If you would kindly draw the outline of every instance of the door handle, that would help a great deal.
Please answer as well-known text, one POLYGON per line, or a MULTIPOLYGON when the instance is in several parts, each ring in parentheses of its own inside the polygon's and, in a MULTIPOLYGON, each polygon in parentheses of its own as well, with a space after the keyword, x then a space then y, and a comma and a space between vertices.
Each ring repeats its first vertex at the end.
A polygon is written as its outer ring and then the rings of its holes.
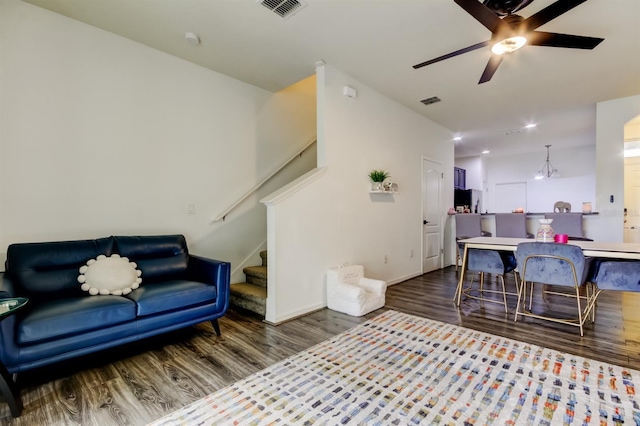
POLYGON ((429 222, 427 220, 423 220, 423 224, 428 224, 429 222))

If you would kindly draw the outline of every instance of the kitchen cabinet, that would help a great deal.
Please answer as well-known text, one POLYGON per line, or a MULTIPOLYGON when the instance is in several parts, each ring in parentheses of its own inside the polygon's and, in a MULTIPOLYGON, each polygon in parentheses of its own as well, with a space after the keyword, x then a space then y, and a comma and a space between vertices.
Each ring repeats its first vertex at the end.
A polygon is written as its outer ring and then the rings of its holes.
POLYGON ((455 167, 454 168, 454 189, 466 189, 466 170, 461 168, 455 167))

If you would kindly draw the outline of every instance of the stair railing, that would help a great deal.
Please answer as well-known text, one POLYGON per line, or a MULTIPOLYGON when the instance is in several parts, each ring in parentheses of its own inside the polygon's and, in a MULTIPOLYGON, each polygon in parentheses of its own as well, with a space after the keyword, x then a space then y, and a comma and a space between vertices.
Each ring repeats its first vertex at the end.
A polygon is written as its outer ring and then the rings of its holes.
POLYGON ((225 221, 227 215, 239 205, 246 199, 259 189, 267 182, 285 167, 294 160, 298 157, 301 157, 304 152, 312 145, 318 140, 315 137, 295 154, 289 158, 264 179, 251 189, 234 203, 213 219, 212 223, 220 221, 220 220, 225 221))

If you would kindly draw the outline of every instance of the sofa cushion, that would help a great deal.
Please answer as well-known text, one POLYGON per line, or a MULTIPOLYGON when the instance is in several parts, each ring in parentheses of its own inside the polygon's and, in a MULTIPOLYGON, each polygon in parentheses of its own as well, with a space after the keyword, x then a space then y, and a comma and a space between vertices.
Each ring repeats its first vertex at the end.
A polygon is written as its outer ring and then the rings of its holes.
POLYGON ((82 284, 81 289, 88 292, 92 295, 125 295, 138 288, 141 282, 141 271, 135 268, 138 266, 125 257, 120 257, 117 253, 108 257, 101 255, 94 259, 88 260, 86 265, 82 266, 79 270, 78 282, 82 284))
POLYGON ((84 297, 55 300, 32 305, 33 309, 27 312, 18 324, 17 339, 19 344, 30 344, 107 327, 136 319, 136 304, 127 298, 115 296, 106 296, 104 297, 84 297))
POLYGON ((87 260, 102 254, 107 255, 112 255, 115 245, 112 237, 93 240, 33 243, 20 243, 10 245, 7 250, 6 273, 10 276, 16 287, 16 293, 33 298, 40 298, 49 299, 53 297, 62 298, 72 296, 78 296, 82 294, 77 282, 78 270, 87 260))
POLYGON ((187 307, 205 303, 210 303, 216 301, 216 287, 202 283, 184 280, 172 280, 148 286, 144 286, 125 296, 137 303, 137 315, 142 316, 151 315, 168 311, 176 310, 187 307))
POLYGON ((138 265, 138 269, 141 270, 145 281, 145 285, 169 280, 184 279, 187 269, 189 256, 185 238, 181 235, 161 236, 115 236, 116 250, 121 256, 125 256, 138 265))

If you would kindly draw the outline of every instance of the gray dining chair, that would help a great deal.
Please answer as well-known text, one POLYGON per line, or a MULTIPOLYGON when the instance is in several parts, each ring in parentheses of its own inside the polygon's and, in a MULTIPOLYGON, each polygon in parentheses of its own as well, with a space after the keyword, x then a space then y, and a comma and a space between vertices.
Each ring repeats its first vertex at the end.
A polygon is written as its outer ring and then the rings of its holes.
POLYGON ((545 219, 553 219, 551 226, 556 234, 565 234, 571 237, 583 239, 584 238, 583 225, 583 217, 582 213, 545 213, 545 219))
MULTIPOLYGON (((574 245, 566 244, 533 242, 519 243, 516 252, 516 258, 520 274, 520 284, 518 288, 518 301, 515 316, 515 322, 520 315, 571 325, 579 327, 581 336, 583 336, 583 326, 587 319, 594 321, 595 317, 591 315, 597 295, 592 285, 587 280, 592 259, 584 256, 581 248, 574 245), (543 294, 551 294, 575 299, 578 318, 568 318, 550 313, 534 313, 532 309, 534 287, 535 283, 570 288, 570 292, 552 291, 543 288, 543 294), (526 310, 527 291, 529 291, 529 306, 526 310), (586 296, 581 295, 581 288, 585 289, 586 296)), ((545 303, 547 309, 552 308, 545 303)), ((563 307, 556 307, 558 311, 563 307)))
POLYGON ((496 213, 495 217, 496 237, 525 238, 533 238, 533 234, 527 233, 526 224, 526 215, 522 213, 496 213))
POLYGON ((484 236, 490 236, 493 234, 482 230, 481 223, 481 214, 470 213, 464 214, 455 214, 456 232, 456 239, 470 238, 484 236))

